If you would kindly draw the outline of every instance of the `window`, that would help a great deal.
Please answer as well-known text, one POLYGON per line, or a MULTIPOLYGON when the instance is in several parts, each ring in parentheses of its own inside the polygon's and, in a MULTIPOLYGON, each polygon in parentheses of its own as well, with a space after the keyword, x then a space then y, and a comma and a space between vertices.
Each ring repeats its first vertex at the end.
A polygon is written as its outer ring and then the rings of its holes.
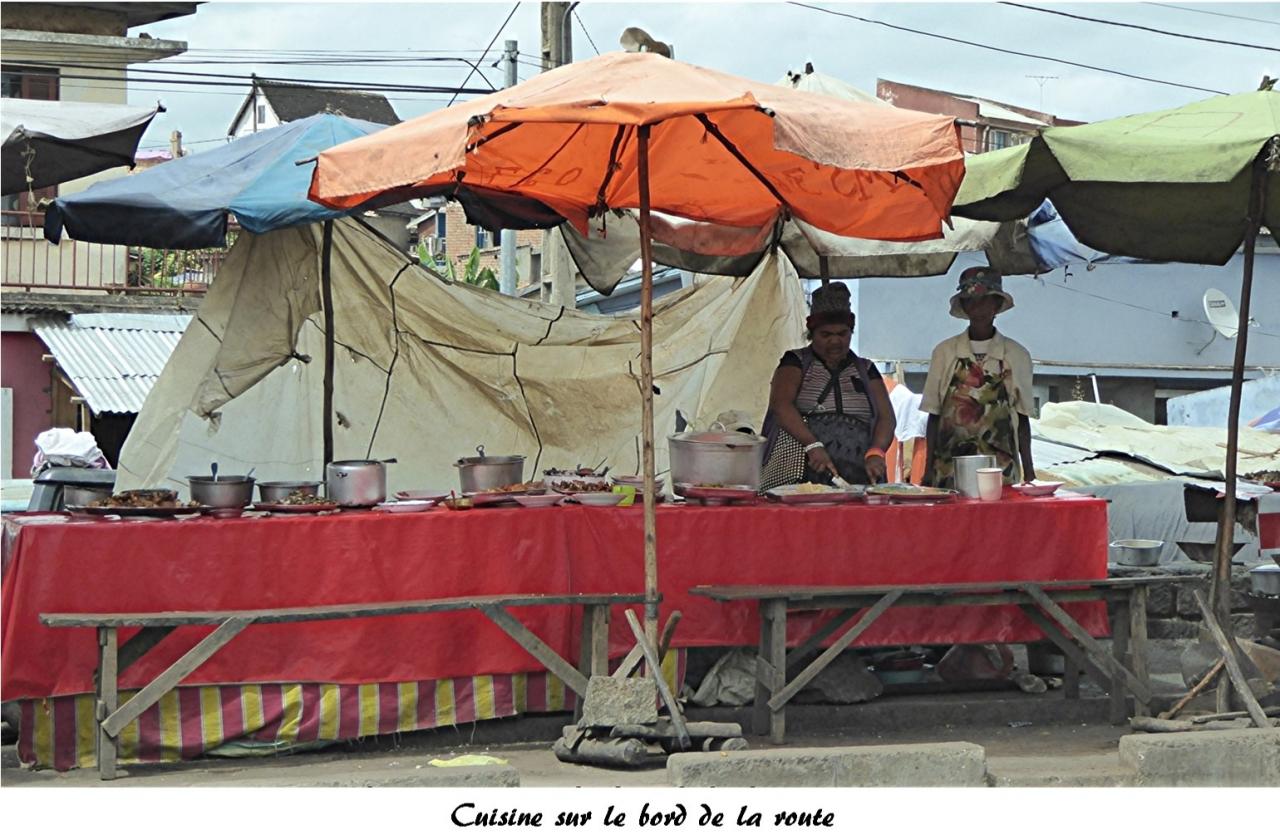
POLYGON ((479 249, 485 249, 493 246, 493 234, 482 227, 476 227, 475 244, 479 249))
MULTIPOLYGON (((19 98, 54 101, 59 100, 60 92, 58 70, 12 65, 4 65, 0 70, 0 96, 7 98, 19 98)), ((0 208, 4 211, 34 211, 39 201, 46 199, 51 200, 57 196, 57 186, 53 186, 34 191, 35 203, 30 192, 26 191, 13 195, 6 195, 0 208)), ((4 226, 19 222, 13 216, 4 215, 4 226)))
POLYGON ((989 129, 987 135, 988 150, 996 150, 1005 148, 1013 144, 1011 134, 1007 131, 989 129))
POLYGON ((446 215, 444 211, 440 209, 435 216, 436 226, 436 230, 435 234, 438 239, 444 240, 446 236, 446 215))
POLYGON ((261 125, 266 122, 267 116, 267 109, 265 104, 257 104, 257 120, 260 126, 261 125))

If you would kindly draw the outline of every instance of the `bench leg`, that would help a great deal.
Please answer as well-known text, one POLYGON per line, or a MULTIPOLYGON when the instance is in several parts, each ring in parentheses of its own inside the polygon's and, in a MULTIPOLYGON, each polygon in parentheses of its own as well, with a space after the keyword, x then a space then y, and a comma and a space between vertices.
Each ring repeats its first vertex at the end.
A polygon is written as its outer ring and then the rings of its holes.
MULTIPOLYGON (((767 659, 774 671, 769 691, 771 695, 777 694, 784 688, 786 681, 786 638, 787 612, 785 600, 771 600, 766 603, 772 625, 767 659)), ((768 708, 770 712, 769 732, 771 743, 782 744, 785 736, 785 704, 776 709, 768 708)))
MULTIPOLYGON (((586 605, 584 609, 579 670, 589 680, 593 676, 608 676, 608 653, 609 609, 608 605, 586 605)), ((584 701, 581 697, 576 703, 574 714, 576 720, 581 718, 584 701)))
POLYGON ((1079 665, 1073 658, 1064 655, 1064 699, 1078 700, 1080 696, 1080 684, 1081 670, 1079 665))
MULTIPOLYGON (((773 729, 773 713, 768 705, 771 695, 783 686, 775 680, 780 676, 785 679, 785 669, 780 671, 774 653, 775 644, 780 642, 785 652, 785 626, 786 616, 785 601, 765 600, 759 602, 760 626, 760 639, 757 655, 756 683, 752 722, 753 732, 757 735, 770 735, 773 729)), ((785 665, 785 655, 781 662, 785 665)), ((783 723, 781 730, 786 730, 783 723)))
MULTIPOLYGON (((1116 602, 1112 626, 1112 656, 1117 663, 1123 665, 1129 648, 1130 616, 1130 602, 1126 600, 1116 602)), ((1113 674, 1110 689, 1110 718, 1113 725, 1124 725, 1128 720, 1127 700, 1128 694, 1124 677, 1113 674)))
MULTIPOLYGON (((1131 670, 1141 683, 1150 688, 1151 683, 1147 662, 1147 605, 1148 589, 1144 586, 1135 586, 1131 592, 1130 603, 1130 646, 1131 670)), ((1135 716, 1151 716, 1151 709, 1149 704, 1135 697, 1135 716)))
POLYGON ((118 736, 109 735, 102 723, 118 706, 117 655, 118 641, 117 629, 113 627, 98 627, 98 640, 100 645, 95 713, 97 728, 97 758, 101 780, 115 780, 118 755, 118 736))

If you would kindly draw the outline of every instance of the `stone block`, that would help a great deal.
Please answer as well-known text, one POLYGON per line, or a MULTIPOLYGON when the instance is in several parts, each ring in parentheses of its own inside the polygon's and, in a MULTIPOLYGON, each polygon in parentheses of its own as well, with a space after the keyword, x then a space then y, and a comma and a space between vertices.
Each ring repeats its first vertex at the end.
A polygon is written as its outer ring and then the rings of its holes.
POLYGON ((654 724, 657 720, 657 689, 655 681, 650 678, 632 678, 616 680, 608 676, 592 676, 589 680, 579 727, 611 727, 617 725, 654 724))
POLYGON ((869 701, 883 694, 884 686, 877 676, 870 672, 860 658, 854 653, 843 653, 830 664, 806 687, 795 695, 795 703, 852 704, 869 701))
POLYGON ((1119 740, 1120 763, 1136 772, 1136 786, 1280 786, 1280 729, 1258 729, 1127 735, 1119 740))
POLYGON ((1177 597, 1177 613, 1179 617, 1189 620, 1200 620, 1202 616, 1194 597, 1193 590, 1187 587, 1183 587, 1178 590, 1177 597))
POLYGON ((1251 611, 1247 613, 1237 613, 1230 616, 1232 630, 1236 636, 1250 638, 1254 635, 1256 621, 1255 616, 1251 611))
POLYGON ((986 785, 986 757, 983 747, 970 743, 954 742, 926 744, 842 747, 710 753, 681 753, 670 756, 667 763, 669 784, 681 787, 890 787, 894 786, 975 787, 986 785))
POLYGON ((1199 629, 1199 623, 1177 619, 1153 619, 1148 622, 1148 636, 1152 639, 1178 639, 1197 638, 1199 629))
POLYGON ((1147 606, 1147 613, 1149 617, 1170 617, 1174 615, 1176 610, 1176 592, 1174 586, 1167 584, 1151 586, 1148 591, 1147 606))

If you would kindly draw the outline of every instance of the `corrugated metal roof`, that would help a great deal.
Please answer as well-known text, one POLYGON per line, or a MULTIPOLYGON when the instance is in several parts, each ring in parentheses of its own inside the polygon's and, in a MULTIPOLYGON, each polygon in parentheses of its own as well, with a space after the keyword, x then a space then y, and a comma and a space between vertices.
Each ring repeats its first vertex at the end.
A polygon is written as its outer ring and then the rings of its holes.
POLYGON ((47 319, 33 323, 32 329, 50 350, 58 364, 93 412, 135 413, 139 411, 190 321, 190 316, 127 314, 93 314, 73 317, 71 322, 47 319))

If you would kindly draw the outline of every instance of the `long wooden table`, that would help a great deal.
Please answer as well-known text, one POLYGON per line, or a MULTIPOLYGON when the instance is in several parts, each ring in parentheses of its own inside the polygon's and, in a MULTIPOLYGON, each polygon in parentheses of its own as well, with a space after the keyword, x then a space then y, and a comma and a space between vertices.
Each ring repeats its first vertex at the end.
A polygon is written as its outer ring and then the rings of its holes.
POLYGON ((100 651, 95 675, 97 702, 95 715, 98 725, 97 759, 101 780, 115 779, 121 731, 245 629, 254 624, 295 623, 478 610, 583 698, 591 675, 608 675, 608 639, 610 606, 644 603, 645 595, 544 595, 528 594, 275 609, 228 611, 132 613, 50 613, 39 616, 44 625, 57 628, 96 627, 100 651), (513 607, 576 605, 584 608, 581 660, 577 669, 506 610, 513 607), (119 702, 119 675, 180 626, 213 626, 217 627, 121 706, 119 702), (126 643, 119 645, 118 630, 127 627, 142 627, 126 643))
POLYGON ((1197 583, 1199 577, 1161 577, 1087 579, 1037 583, 1023 582, 880 586, 699 586, 689 592, 723 603, 748 603, 756 605, 760 614, 760 637, 755 674, 757 683, 753 719, 754 732, 782 744, 785 736, 785 709, 788 702, 892 607, 989 606, 1017 605, 1067 657, 1066 697, 1078 697, 1079 672, 1082 668, 1107 687, 1111 700, 1111 719, 1119 724, 1127 719, 1127 694, 1133 694, 1137 715, 1150 715, 1151 690, 1146 661, 1147 639, 1146 601, 1149 587, 1157 583, 1197 583), (1112 653, 1107 652, 1060 603, 1106 601, 1112 608, 1112 653), (788 652, 786 638, 788 613, 835 610, 836 614, 799 646, 788 652), (806 667, 801 664, 839 633, 806 667))

